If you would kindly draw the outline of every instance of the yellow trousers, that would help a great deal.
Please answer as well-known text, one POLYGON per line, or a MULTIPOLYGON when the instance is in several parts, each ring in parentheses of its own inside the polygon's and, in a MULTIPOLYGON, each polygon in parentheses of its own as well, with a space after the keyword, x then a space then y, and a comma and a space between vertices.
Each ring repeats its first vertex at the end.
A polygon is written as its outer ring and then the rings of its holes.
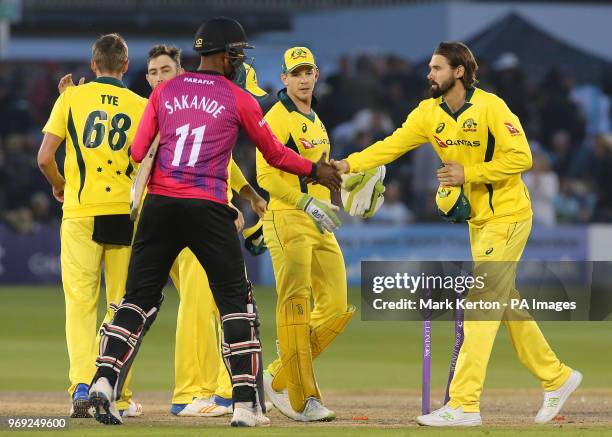
MULTIPOLYGON (((291 298, 302 297, 310 300, 312 294, 314 301, 314 306, 310 315, 310 324, 311 330, 347 311, 347 295, 346 274, 343 256, 335 236, 331 233, 321 234, 310 217, 300 210, 285 210, 281 211, 267 211, 263 223, 264 238, 271 256, 275 277, 277 296, 277 324, 280 311, 291 298)), ((278 375, 283 365, 281 359, 277 358, 266 369, 274 376, 278 375)), ((277 392, 286 388, 286 380, 275 377, 272 385, 277 392)))
MULTIPOLYGON (((70 367, 69 372, 70 386, 68 390, 71 396, 78 383, 90 384, 96 371, 95 362, 99 352, 99 341, 97 317, 97 311, 102 269, 103 263, 107 306, 104 322, 109 322, 114 315, 109 306, 110 303, 118 304, 124 295, 131 247, 124 246, 101 244, 92 240, 94 217, 63 219, 60 230, 61 244, 61 269, 66 309, 66 336, 70 367)), ((132 396, 129 386, 131 375, 130 371, 117 404, 118 410, 126 409, 132 396)))
MULTIPOLYGON (((464 412, 480 412, 480 398, 483 388, 488 362, 500 321, 472 321, 466 320, 464 324, 464 342, 459 354, 454 376, 450 388, 450 405, 454 408, 461 406, 464 412)), ((515 223, 490 223, 478 228, 470 226, 470 243, 475 266, 480 262, 497 261, 507 261, 509 273, 506 279, 508 285, 498 288, 507 295, 496 297, 499 302, 507 302, 512 298, 518 298, 519 294, 515 287, 515 275, 516 263, 520 260, 531 230, 531 219, 515 223)), ((571 368, 561 363, 547 342, 535 321, 531 320, 511 321, 503 321, 508 331, 515 351, 520 362, 539 380, 546 391, 556 390, 564 383, 571 373, 571 368)))
POLYGON ((175 355, 175 387, 172 400, 173 404, 189 404, 193 398, 206 398, 217 395, 228 399, 232 398, 232 386, 230 378, 221 355, 220 341, 221 337, 220 317, 208 281, 206 273, 193 253, 187 248, 180 253, 172 267, 170 274, 172 280, 178 291, 180 300, 177 319, 175 355))

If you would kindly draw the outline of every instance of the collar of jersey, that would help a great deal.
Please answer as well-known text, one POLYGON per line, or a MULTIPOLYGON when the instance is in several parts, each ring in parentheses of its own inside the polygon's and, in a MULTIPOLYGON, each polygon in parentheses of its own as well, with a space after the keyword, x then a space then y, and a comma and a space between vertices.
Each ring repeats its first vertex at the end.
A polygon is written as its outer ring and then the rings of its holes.
POLYGON ((196 70, 195 73, 213 75, 217 75, 221 76, 223 74, 221 73, 216 71, 208 70, 196 70))
MULTIPOLYGON (((306 114, 298 110, 297 106, 295 104, 288 95, 286 88, 282 88, 277 94, 279 100, 283 105, 289 112, 297 112, 302 115, 308 119, 312 122, 314 122, 316 116, 315 112, 311 110, 311 114, 306 114)), ((315 108, 317 101, 313 94, 312 99, 311 108, 315 108)))
POLYGON ((442 96, 441 100, 440 107, 449 115, 456 121, 460 115, 472 105, 470 101, 475 91, 475 87, 469 87, 466 91, 465 101, 463 105, 457 112, 453 113, 442 96))
POLYGON ((102 77, 97 77, 94 81, 94 82, 111 85, 116 86, 122 88, 126 88, 125 84, 120 80, 112 77, 100 76, 102 77))

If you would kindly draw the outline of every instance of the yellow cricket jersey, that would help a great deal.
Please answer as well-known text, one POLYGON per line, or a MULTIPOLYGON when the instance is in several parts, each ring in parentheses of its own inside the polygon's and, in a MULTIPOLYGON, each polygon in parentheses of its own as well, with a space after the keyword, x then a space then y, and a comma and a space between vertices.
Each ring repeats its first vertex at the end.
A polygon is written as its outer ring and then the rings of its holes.
POLYGON ((240 194, 240 190, 245 186, 249 184, 248 183, 241 170, 232 158, 228 166, 228 202, 231 202, 233 195, 233 190, 240 194))
POLYGON ((63 212, 65 218, 118 214, 129 214, 130 189, 134 170, 129 158, 129 149, 147 101, 125 87, 122 81, 107 77, 100 77, 92 82, 82 85, 67 88, 56 101, 48 121, 42 130, 66 140, 66 157, 64 165, 65 186, 63 212))
MULTIPOLYGON (((324 152, 330 155, 330 142, 325 127, 314 111, 309 114, 305 114, 299 111, 284 89, 278 93, 279 101, 265 114, 265 119, 279 141, 305 158, 315 162, 319 160, 324 152)), ((269 210, 299 209, 295 206, 304 192, 320 200, 330 201, 330 190, 319 184, 305 184, 302 178, 275 168, 269 165, 265 160, 261 152, 257 151, 256 156, 257 178, 258 184, 270 194, 269 210)))
POLYGON ((531 168, 532 160, 530 149, 518 117, 512 113, 503 100, 478 88, 468 88, 465 103, 454 115, 442 98, 424 100, 409 115, 403 125, 391 135, 360 152, 352 154, 346 159, 352 172, 358 172, 391 162, 424 143, 431 143, 439 157, 443 161, 456 161, 464 166, 465 180, 464 191, 471 204, 472 212, 469 223, 478 227, 488 222, 514 222, 528 219, 532 214, 528 191, 521 178, 521 173, 531 168))

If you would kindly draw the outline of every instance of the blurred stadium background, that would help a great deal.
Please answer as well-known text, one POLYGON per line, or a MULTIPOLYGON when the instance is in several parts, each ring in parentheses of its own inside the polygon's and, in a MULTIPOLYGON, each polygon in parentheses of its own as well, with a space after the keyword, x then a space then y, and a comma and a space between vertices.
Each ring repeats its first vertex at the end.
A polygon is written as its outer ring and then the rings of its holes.
MULTIPOLYGON (((146 97, 150 90, 144 79, 146 52, 151 45, 164 41, 183 48, 186 68, 193 69, 197 63, 191 52, 192 34, 203 18, 224 14, 241 19, 256 49, 253 53, 260 83, 274 96, 281 83, 278 78, 280 59, 285 48, 300 44, 308 45, 317 56, 322 76, 317 87, 318 109, 332 140, 332 156, 339 159, 389 134, 427 92, 426 66, 433 48, 440 40, 457 39, 467 42, 478 57, 480 86, 501 96, 522 121, 534 153, 534 169, 524 177, 532 195, 536 226, 527 255, 539 259, 603 259, 612 240, 612 232, 604 224, 612 221, 612 186, 607 178, 612 168, 612 136, 610 104, 612 91, 612 49, 608 25, 612 20, 612 6, 605 2, 524 2, 513 4, 479 1, 458 2, 381 0, 269 0, 265 1, 125 0, 0 0, 0 121, 0 283, 59 283, 58 226, 62 211, 38 169, 35 158, 43 125, 57 96, 57 80, 66 73, 92 80, 89 62, 91 42, 100 34, 118 30, 129 43, 131 63, 126 82, 130 88, 146 97)), ((433 204, 437 159, 430 147, 423 147, 388 167, 386 203, 376 217, 366 223, 346 218, 339 236, 345 249, 351 283, 358 284, 360 259, 468 258, 465 230, 460 226, 444 226, 438 218, 433 204)), ((234 152, 250 182, 254 184, 254 147, 241 140, 234 152)), ((251 274, 258 282, 272 283, 269 256, 249 259, 251 274)))
MULTIPOLYGON (((612 230, 612 111, 612 49, 611 40, 612 6, 607 2, 533 2, 358 0, 0 0, 0 278, 2 349, 10 352, 0 362, 3 390, 64 390, 67 363, 63 333, 63 305, 59 259, 59 226, 61 211, 35 161, 42 129, 57 95, 57 80, 66 73, 92 80, 89 62, 91 44, 101 33, 120 32, 130 47, 130 68, 124 82, 144 97, 150 92, 144 78, 146 53, 152 44, 169 43, 183 48, 186 69, 197 66, 191 51, 193 33, 203 19, 222 14, 240 19, 255 47, 253 54, 260 84, 274 96, 281 84, 278 77, 283 50, 293 45, 308 45, 315 53, 321 70, 317 109, 331 137, 333 158, 341 158, 389 134, 427 93, 426 66, 433 49, 440 40, 463 40, 473 49, 479 63, 480 87, 500 95, 521 119, 534 154, 534 167, 525 177, 533 203, 535 225, 525 257, 532 260, 611 260, 612 230), (54 376, 50 380, 40 350, 54 363, 54 376), (21 320, 30 320, 27 329, 16 329, 21 320)), ((466 227, 441 223, 434 208, 436 156, 426 145, 388 167, 386 201, 376 217, 365 222, 346 217, 338 236, 345 254, 351 285, 358 285, 360 259, 469 259, 466 227)), ((419 330, 400 323, 377 324, 355 321, 319 368, 322 386, 341 389, 416 387, 418 383, 419 330), (350 358, 353 371, 337 373, 350 358), (388 344, 407 345, 399 350, 390 350, 388 344), (379 380, 362 377, 379 373, 379 380)), ((611 345, 602 325, 586 323, 567 329, 544 328, 552 343, 585 373, 587 387, 610 387, 606 360, 594 359, 611 345)), ((172 378, 172 344, 177 294, 172 292, 162 319, 140 361, 146 372, 137 373, 135 383, 154 390, 169 389, 172 378)), ((535 383, 513 358, 508 341, 495 351, 489 379, 493 387, 536 387, 535 383)), ((249 273, 264 294, 264 341, 273 345, 273 280, 269 256, 247 257, 249 273)), ((242 139, 234 153, 248 180, 255 185, 254 148, 242 139)), ((434 386, 442 387, 447 360, 438 361, 434 386)), ((437 351, 449 352, 452 329, 437 351)), ((248 207, 242 205, 249 224, 255 221, 248 207)), ((358 290, 351 288, 352 301, 359 302, 358 290)))

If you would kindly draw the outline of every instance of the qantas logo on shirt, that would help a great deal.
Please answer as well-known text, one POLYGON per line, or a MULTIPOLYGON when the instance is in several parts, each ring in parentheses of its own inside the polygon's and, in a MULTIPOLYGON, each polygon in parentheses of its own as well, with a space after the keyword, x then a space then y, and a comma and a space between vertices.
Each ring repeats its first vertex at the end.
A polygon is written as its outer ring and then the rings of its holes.
POLYGON ((305 149, 310 149, 314 148, 314 145, 307 140, 303 138, 298 139, 304 148, 305 149))
POLYGON ((441 139, 434 135, 433 137, 436 142, 440 148, 446 148, 449 146, 459 146, 476 147, 480 147, 480 141, 478 140, 473 141, 460 139, 455 140, 447 139, 446 141, 442 141, 441 139))
POLYGON ((448 146, 440 139, 436 136, 434 135, 433 137, 436 142, 440 148, 447 148, 448 146))
POLYGON ((519 135, 521 134, 519 130, 514 127, 513 124, 512 124, 508 122, 504 122, 504 126, 508 129, 509 133, 513 136, 519 135))
POLYGON ((326 138, 322 139, 309 141, 304 138, 300 138, 299 140, 302 145, 305 149, 311 149, 319 145, 328 144, 329 144, 329 142, 326 138))

